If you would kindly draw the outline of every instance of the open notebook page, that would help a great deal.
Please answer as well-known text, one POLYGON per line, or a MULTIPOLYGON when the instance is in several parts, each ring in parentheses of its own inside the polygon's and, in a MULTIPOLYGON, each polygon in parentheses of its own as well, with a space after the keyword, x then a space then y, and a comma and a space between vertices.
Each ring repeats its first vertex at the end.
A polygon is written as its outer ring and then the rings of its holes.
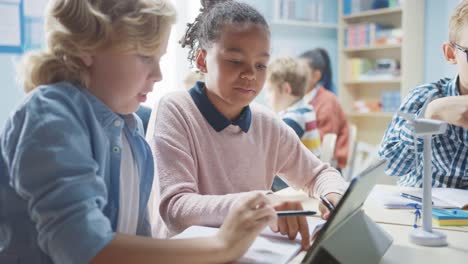
MULTIPOLYGON (((237 261, 234 263, 268 263, 281 264, 286 263, 296 255, 301 250, 300 238, 300 234, 296 239, 291 241, 287 237, 280 234, 272 232, 268 226, 255 241, 244 255, 237 261)), ((182 233, 175 236, 174 239, 201 237, 213 236, 219 230, 217 228, 198 226, 192 226, 183 231, 182 233)), ((321 226, 325 221, 316 217, 308 217, 307 219, 311 233, 312 234, 316 228, 321 226)))
MULTIPOLYGON (((432 188, 432 195, 434 200, 439 200, 449 205, 448 208, 458 208, 468 210, 468 190, 449 188, 432 188)), ((422 197, 422 189, 411 193, 412 194, 419 197, 422 197)))
MULTIPOLYGON (((422 205, 420 203, 412 200, 401 196, 399 191, 387 190, 384 186, 376 185, 373 189, 368 198, 369 199, 376 202, 380 204, 385 208, 390 209, 402 209, 406 208, 410 209, 414 208, 414 204, 422 205)), ((442 200, 437 198, 433 194, 433 199, 434 207, 439 208, 449 208, 453 207, 453 205, 442 200)), ((405 191, 405 193, 412 194, 416 196, 421 197, 422 189, 421 193, 412 191, 405 191)))

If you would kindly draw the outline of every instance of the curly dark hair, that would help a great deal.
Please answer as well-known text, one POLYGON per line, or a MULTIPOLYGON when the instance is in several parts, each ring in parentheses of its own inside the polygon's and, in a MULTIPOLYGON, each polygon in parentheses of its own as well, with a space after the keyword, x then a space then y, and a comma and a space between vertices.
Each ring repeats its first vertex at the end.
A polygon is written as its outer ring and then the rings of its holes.
POLYGON ((200 48, 208 48, 214 41, 218 40, 223 25, 227 24, 242 23, 249 23, 262 25, 270 35, 269 27, 263 15, 250 5, 230 0, 201 0, 202 7, 199 14, 193 23, 188 23, 186 32, 184 36, 179 42, 184 49, 187 45, 190 50, 188 56, 188 60, 192 63, 195 59, 197 50, 200 48))

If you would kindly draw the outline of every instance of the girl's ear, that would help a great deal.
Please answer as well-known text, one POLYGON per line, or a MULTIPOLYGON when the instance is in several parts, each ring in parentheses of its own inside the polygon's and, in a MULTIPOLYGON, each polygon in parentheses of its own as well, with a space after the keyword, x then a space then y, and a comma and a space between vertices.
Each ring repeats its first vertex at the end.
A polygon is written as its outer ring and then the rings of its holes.
POLYGON ((448 42, 444 42, 442 46, 443 51, 446 61, 450 63, 451 64, 457 64, 456 55, 456 51, 452 44, 451 44, 448 42))
POLYGON ((312 70, 311 73, 311 77, 310 81, 314 86, 321 80, 322 76, 322 72, 319 70, 312 70))
POLYGON ((206 55, 207 53, 205 49, 198 49, 195 61, 196 65, 200 72, 206 74, 207 72, 206 55))
POLYGON ((82 54, 80 57, 81 61, 86 65, 84 66, 90 67, 93 63, 93 56, 89 54, 82 54))

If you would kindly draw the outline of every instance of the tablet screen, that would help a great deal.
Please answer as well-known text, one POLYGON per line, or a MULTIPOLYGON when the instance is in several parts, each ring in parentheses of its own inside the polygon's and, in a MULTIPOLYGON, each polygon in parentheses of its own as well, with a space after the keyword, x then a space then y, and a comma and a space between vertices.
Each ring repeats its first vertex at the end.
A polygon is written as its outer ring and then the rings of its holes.
POLYGON ((333 235, 334 230, 347 218, 358 210, 360 210, 367 197, 377 182, 377 179, 385 173, 385 160, 381 160, 373 164, 358 175, 353 178, 347 190, 333 212, 331 213, 327 222, 319 232, 317 237, 301 263, 318 263, 334 263, 331 255, 321 249, 320 245, 322 241, 333 235), (326 255, 330 255, 327 262, 321 257, 326 255), (318 261, 319 256, 323 260, 319 262, 318 261))

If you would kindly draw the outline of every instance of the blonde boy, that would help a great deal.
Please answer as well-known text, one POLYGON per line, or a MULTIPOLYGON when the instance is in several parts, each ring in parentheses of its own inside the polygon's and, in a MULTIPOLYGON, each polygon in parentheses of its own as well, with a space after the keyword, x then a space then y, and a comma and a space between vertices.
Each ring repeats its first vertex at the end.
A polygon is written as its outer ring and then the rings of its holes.
POLYGON ((268 68, 267 75, 267 89, 269 100, 275 112, 278 112, 283 121, 293 129, 306 147, 316 155, 319 155, 320 145, 320 134, 317 125, 315 112, 312 106, 303 100, 306 88, 308 87, 310 75, 309 68, 305 62, 288 57, 283 58, 279 58, 271 62, 268 68))
MULTIPOLYGON (((449 126, 445 134, 434 136, 432 143, 433 160, 432 183, 434 187, 444 187, 468 189, 468 1, 462 1, 455 10, 450 19, 449 26, 449 41, 442 44, 444 56, 448 63, 456 65, 458 74, 453 78, 445 78, 432 83, 420 86, 413 89, 400 108, 400 112, 412 113, 424 118, 437 119, 447 122, 449 126)), ((403 118, 395 116, 385 135, 379 152, 380 156, 390 161, 386 172, 393 176, 399 176, 399 185, 422 187, 422 139, 418 139, 415 148, 414 135, 411 125, 403 118)))

